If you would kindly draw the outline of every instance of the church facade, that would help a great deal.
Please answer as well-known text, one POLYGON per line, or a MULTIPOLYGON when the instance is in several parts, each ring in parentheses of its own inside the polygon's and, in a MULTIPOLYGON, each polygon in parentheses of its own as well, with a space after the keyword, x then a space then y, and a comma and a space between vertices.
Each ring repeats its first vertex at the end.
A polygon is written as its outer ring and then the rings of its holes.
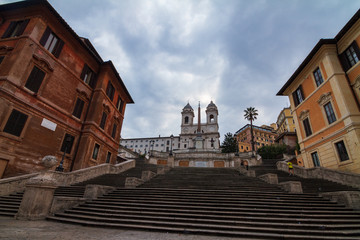
POLYGON ((218 120, 218 110, 216 105, 211 101, 206 109, 206 122, 201 124, 201 110, 199 102, 198 111, 197 122, 194 122, 195 114, 193 109, 189 103, 184 107, 181 113, 182 117, 180 139, 180 150, 190 149, 203 150, 220 150, 220 139, 218 120))

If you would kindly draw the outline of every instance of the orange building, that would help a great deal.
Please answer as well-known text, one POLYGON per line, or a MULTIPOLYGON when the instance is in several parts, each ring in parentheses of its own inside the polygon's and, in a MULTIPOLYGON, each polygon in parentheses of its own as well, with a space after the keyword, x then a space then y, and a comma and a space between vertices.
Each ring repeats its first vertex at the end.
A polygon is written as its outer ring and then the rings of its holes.
MULTIPOLYGON (((253 125, 254 142, 255 150, 254 148, 255 151, 259 148, 263 146, 274 144, 275 139, 276 135, 275 131, 270 127, 268 126, 260 127, 253 125)), ((251 128, 250 124, 246 125, 240 129, 234 134, 238 143, 239 148, 239 152, 248 152, 252 151, 251 146, 251 128)))
POLYGON ((122 80, 111 61, 104 62, 91 44, 89 40, 79 37, 47 1, 37 0, 0 5, 0 147, 0 178, 38 171, 42 169, 41 160, 45 155, 55 155, 59 160, 64 158, 63 167, 67 171, 88 167, 106 162, 115 163, 120 139, 120 135, 126 104, 134 103, 122 80))
POLYGON ((298 156, 298 161, 302 161, 307 168, 318 166, 349 172, 360 173, 360 76, 360 66, 359 62, 360 54, 359 48, 360 42, 360 9, 333 39, 321 39, 295 72, 276 95, 289 97, 294 118, 301 152, 298 156))

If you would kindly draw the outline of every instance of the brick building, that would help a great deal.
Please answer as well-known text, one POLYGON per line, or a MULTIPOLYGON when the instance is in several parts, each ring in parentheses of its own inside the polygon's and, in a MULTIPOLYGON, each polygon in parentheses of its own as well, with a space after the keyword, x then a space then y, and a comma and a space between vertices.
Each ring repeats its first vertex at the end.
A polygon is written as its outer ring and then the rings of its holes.
POLYGON ((0 177, 8 177, 42 170, 40 163, 42 158, 47 155, 54 155, 60 160, 64 155, 64 165, 65 171, 69 171, 89 167, 106 162, 115 163, 126 104, 134 103, 116 69, 111 61, 103 61, 88 39, 79 37, 49 3, 43 0, 34 0, 0 5, 0 160, 0 177))
POLYGON ((359 47, 360 43, 360 9, 340 31, 333 39, 321 39, 277 94, 289 97, 294 118, 301 152, 297 157, 298 161, 303 162, 306 168, 321 166, 328 168, 347 172, 360 173, 360 65, 359 61, 360 57, 359 47))

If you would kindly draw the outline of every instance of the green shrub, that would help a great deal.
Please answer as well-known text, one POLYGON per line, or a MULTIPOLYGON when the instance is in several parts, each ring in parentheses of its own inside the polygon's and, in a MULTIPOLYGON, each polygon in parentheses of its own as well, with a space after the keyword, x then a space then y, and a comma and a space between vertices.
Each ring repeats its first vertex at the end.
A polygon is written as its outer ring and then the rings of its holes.
POLYGON ((270 145, 268 146, 264 146, 258 149, 257 151, 260 156, 264 159, 279 159, 283 157, 283 153, 288 153, 292 151, 285 145, 270 145))

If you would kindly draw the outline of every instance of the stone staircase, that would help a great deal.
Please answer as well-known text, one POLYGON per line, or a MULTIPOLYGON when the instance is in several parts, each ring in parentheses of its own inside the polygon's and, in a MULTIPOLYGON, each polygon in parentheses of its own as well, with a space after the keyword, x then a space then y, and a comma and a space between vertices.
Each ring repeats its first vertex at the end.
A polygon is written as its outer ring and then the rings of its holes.
POLYGON ((339 183, 321 179, 309 178, 307 179, 298 177, 293 175, 289 177, 289 173, 277 170, 276 163, 279 159, 264 159, 262 165, 258 166, 252 166, 249 170, 255 171, 256 177, 260 176, 264 174, 270 173, 277 174, 279 183, 289 181, 300 181, 302 185, 303 191, 305 193, 312 193, 317 194, 325 192, 346 191, 360 191, 360 189, 355 188, 350 186, 343 185, 339 183))
POLYGON ((159 175, 137 188, 129 189, 120 187, 116 190, 96 199, 88 201, 64 212, 47 218, 51 220, 97 227, 103 227, 133 229, 223 236, 258 239, 360 239, 360 212, 349 209, 344 206, 319 197, 310 191, 303 194, 290 194, 283 191, 276 185, 271 185, 256 178, 252 178, 241 175, 236 170, 227 168, 175 168, 163 175, 159 175))
POLYGON ((5 216, 14 217, 15 215, 18 211, 24 192, 20 192, 6 196, 1 196, 0 199, 0 216, 5 216))

